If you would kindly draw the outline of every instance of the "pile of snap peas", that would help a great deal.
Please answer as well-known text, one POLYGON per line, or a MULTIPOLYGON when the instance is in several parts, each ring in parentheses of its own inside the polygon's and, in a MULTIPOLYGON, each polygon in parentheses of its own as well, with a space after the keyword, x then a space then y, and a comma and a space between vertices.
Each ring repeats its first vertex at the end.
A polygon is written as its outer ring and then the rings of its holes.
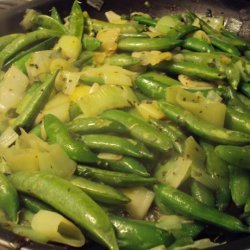
MULTIPOLYGON (((162 17, 154 17, 141 13, 120 16, 115 13, 115 20, 104 21, 91 18, 82 8, 79 2, 75 1, 67 18, 63 19, 54 7, 48 16, 29 9, 22 23, 26 30, 24 33, 12 34, 0 37, 0 66, 3 76, 13 65, 30 78, 27 67, 39 68, 37 64, 31 65, 29 60, 36 52, 53 50, 57 52, 61 61, 53 69, 43 73, 35 80, 31 79, 23 99, 17 104, 22 107, 21 112, 16 113, 17 107, 2 114, 6 124, 0 127, 2 135, 9 126, 19 135, 25 131, 40 138, 50 144, 58 144, 66 154, 77 165, 73 174, 68 180, 48 171, 7 171, 1 166, 0 180, 0 209, 12 224, 22 224, 20 211, 29 211, 34 214, 42 210, 56 211, 75 223, 87 237, 87 245, 95 242, 110 250, 124 249, 133 250, 153 249, 157 250, 172 249, 194 244, 206 230, 208 225, 217 227, 224 231, 246 234, 250 233, 250 112, 250 44, 236 34, 225 29, 223 24, 219 29, 210 24, 209 20, 202 18, 191 12, 162 17), (115 66, 133 72, 132 84, 125 87, 118 76, 115 86, 122 91, 126 88, 133 93, 133 101, 128 100, 126 105, 117 104, 115 99, 120 97, 106 95, 103 100, 97 100, 104 108, 96 115, 87 115, 76 100, 72 98, 68 109, 69 117, 67 121, 63 120, 55 113, 48 113, 37 121, 47 103, 57 94, 64 91, 54 85, 62 71, 82 72, 86 69, 100 67, 104 65, 115 66), (196 96, 208 100, 212 93, 226 107, 222 126, 218 126, 202 118, 196 113, 186 109, 166 97, 174 86, 196 96), (131 213, 130 206, 142 197, 132 195, 142 189, 151 193, 152 197, 144 215, 140 216, 131 213), (57 43, 66 37, 70 41, 76 41, 79 45, 77 49, 73 43, 68 46, 70 51, 68 55, 57 43), (191 136, 194 141, 197 158, 189 156, 188 142, 191 136), (99 37, 105 32, 111 32, 107 40, 112 40, 112 46, 105 47, 106 40, 99 37), (178 158, 190 165, 184 176, 180 175, 184 167, 184 163, 177 166, 178 158), (167 221, 174 216, 185 221, 180 224, 167 221), (237 215, 231 214, 227 209, 231 206, 236 207, 237 215), (184 86, 182 80, 183 76, 188 78, 189 85, 184 86), (151 108, 143 111, 139 108, 142 103, 151 108), (159 223, 166 217, 165 227, 159 223), (157 62, 151 62, 155 52, 157 62), (150 62, 143 63, 143 55, 150 62), (161 54, 166 57, 159 60, 161 54), (165 178, 171 174, 174 178, 165 178), (104 59, 96 60, 101 55, 104 59)), ((92 92, 107 84, 102 74, 90 75, 82 74, 74 87, 84 86, 92 92)), ((32 235, 22 232, 21 235, 36 240, 32 235)), ((1 154, 1 165, 8 164, 1 154)), ((1 226, 12 230, 6 221, 1 226)), ((135 209, 137 213, 140 208, 140 203, 135 209)))

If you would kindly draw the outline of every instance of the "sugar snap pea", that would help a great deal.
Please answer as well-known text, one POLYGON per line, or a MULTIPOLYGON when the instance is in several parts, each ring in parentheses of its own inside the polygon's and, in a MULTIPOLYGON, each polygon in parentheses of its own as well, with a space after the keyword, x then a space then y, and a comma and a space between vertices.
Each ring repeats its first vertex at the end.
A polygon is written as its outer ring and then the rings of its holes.
POLYGON ((51 114, 49 114, 45 116, 44 121, 44 127, 50 143, 56 143, 60 145, 69 156, 72 159, 79 162, 88 163, 93 163, 97 161, 97 158, 95 154, 91 151, 88 148, 82 141, 77 140, 72 137, 68 131, 67 127, 55 116, 51 114))
POLYGON ((202 221, 206 223, 212 224, 230 231, 235 232, 243 232, 250 233, 248 227, 243 224, 240 220, 235 217, 219 211, 214 208, 211 208, 198 201, 191 196, 168 185, 156 185, 154 188, 156 196, 160 196, 163 202, 167 205, 171 207, 177 212, 190 217, 199 221, 202 221))
POLYGON ((47 203, 60 212, 72 220, 84 230, 86 230, 92 237, 102 244, 106 246, 111 250, 118 250, 118 248, 111 223, 107 215, 99 205, 98 205, 87 195, 83 191, 76 187, 68 181, 59 177, 43 172, 18 172, 10 176, 10 180, 17 190, 26 193, 30 194, 47 203))
POLYGON ((143 15, 135 15, 131 17, 133 18, 132 19, 136 21, 141 24, 151 26, 155 26, 157 24, 157 20, 153 18, 143 15))
POLYGON ((210 53, 210 52, 214 51, 214 48, 205 41, 202 40, 194 37, 190 37, 186 39, 185 40, 182 46, 183 46, 183 48, 194 51, 201 52, 206 52, 210 53))
POLYGON ((118 242, 120 249, 132 250, 136 249, 139 250, 150 249, 159 245, 169 246, 174 240, 173 236, 168 232, 164 230, 158 228, 152 223, 138 220, 134 220, 117 216, 111 215, 111 221, 115 229, 118 240, 118 242))
POLYGON ((147 185, 151 185, 155 183, 156 179, 152 177, 148 177, 138 176, 138 175, 119 172, 106 170, 80 165, 78 165, 76 171, 76 175, 91 179, 95 181, 98 181, 111 186, 118 187, 127 187, 134 186, 147 185))
MULTIPOLYGON (((12 125, 12 127, 16 129, 21 128, 29 128, 32 124, 34 120, 39 113, 41 109, 45 104, 49 97, 54 86, 54 82, 56 77, 58 73, 58 71, 57 71, 52 74, 48 76, 44 83, 43 82, 40 86, 36 88, 33 94, 32 99, 28 99, 30 100, 25 106, 25 108, 23 108, 23 112, 15 119, 12 125)), ((29 93, 26 94, 29 95, 29 93)))
POLYGON ((250 135, 242 132, 230 130, 224 128, 220 128, 207 122, 188 111, 180 107, 178 107, 170 103, 163 101, 158 101, 159 106, 163 112, 167 115, 168 118, 180 125, 183 126, 196 135, 197 135, 206 140, 222 144, 242 145, 246 145, 250 143, 250 135))
POLYGON ((68 32, 69 34, 78 37, 81 41, 82 37, 84 28, 84 18, 81 7, 78 1, 74 1, 69 18, 68 32))
POLYGON ((121 204, 120 205, 128 203, 131 200, 123 194, 123 193, 116 189, 110 186, 92 181, 82 177, 74 176, 70 179, 71 183, 81 189, 90 196, 93 200, 107 204, 117 205, 121 204))
POLYGON ((241 168, 245 168, 250 169, 250 146, 248 145, 243 147, 228 145, 220 145, 215 148, 215 153, 225 161, 228 162, 228 163, 241 168))
POLYGON ((126 138, 113 135, 99 134, 90 134, 88 135, 82 135, 81 140, 91 149, 96 150, 100 152, 106 152, 113 153, 130 156, 140 158, 144 157, 148 158, 152 158, 153 157, 151 153, 144 147, 142 148, 138 142, 130 140, 126 138))
POLYGON ((3 64, 10 58, 27 46, 39 41, 50 38, 51 37, 57 37, 61 34, 56 31, 44 29, 40 29, 42 30, 38 30, 25 34, 19 36, 15 39, 2 50, 1 49, 0 56, 0 68, 2 68, 3 64))
POLYGON ((244 83, 240 84, 240 90, 243 94, 249 98, 250 98, 250 84, 248 83, 244 83))
POLYGON ((51 12, 51 17, 57 21, 57 22, 62 23, 62 21, 59 13, 55 7, 52 7, 51 12))
POLYGON ((112 120, 99 117, 89 117, 91 118, 83 117, 76 117, 76 118, 67 124, 68 129, 72 132, 80 134, 99 133, 125 133, 127 132, 127 128, 120 123, 112 120))
POLYGON ((195 26, 190 24, 185 24, 181 25, 178 25, 172 29, 167 33, 167 36, 174 39, 181 39, 186 36, 186 35, 195 31, 198 30, 198 27, 195 26))
POLYGON ((187 62, 184 61, 180 62, 162 62, 152 67, 153 69, 160 70, 164 72, 168 72, 172 74, 182 74, 210 81, 220 80, 225 78, 224 74, 220 72, 217 68, 208 66, 208 65, 197 64, 192 62, 187 62))
POLYGON ((150 176, 150 175, 144 165, 139 161, 134 158, 130 157, 123 156, 122 159, 116 160, 102 160, 102 162, 101 164, 114 171, 115 171, 134 174, 146 177, 150 176))
POLYGON ((127 128, 132 136, 141 141, 147 145, 151 147, 153 147, 161 151, 166 152, 172 147, 171 139, 164 134, 163 134, 151 125, 146 122, 127 113, 123 111, 117 110, 111 110, 103 113, 102 116, 109 119, 119 122, 127 128))
POLYGON ((231 165, 229 167, 230 184, 230 188, 231 194, 232 199, 237 206, 241 206, 245 205, 250 194, 250 174, 248 170, 243 168, 239 168, 231 165))
POLYGON ((0 50, 1 50, 15 39, 21 35, 22 34, 15 33, 14 34, 10 34, 6 35, 0 37, 0 50))
POLYGON ((166 51, 172 49, 181 45, 183 41, 169 38, 165 37, 167 38, 127 38, 121 39, 118 43, 118 48, 119 50, 131 52, 136 51, 156 50, 166 51))
POLYGON ((19 198, 16 190, 12 184, 7 178, 4 174, 0 173, 0 210, 4 211, 4 212, 9 220, 16 222, 17 222, 17 218, 19 206, 19 198))
POLYGON ((138 65, 140 62, 141 61, 137 58, 131 56, 131 55, 124 53, 118 53, 120 54, 115 54, 110 56, 105 59, 105 63, 108 64, 114 65, 127 68, 133 66, 138 65))
POLYGON ((94 51, 98 50, 101 46, 101 42, 97 39, 94 37, 92 37, 88 35, 84 34, 82 41, 83 45, 83 49, 87 50, 88 51, 94 51))

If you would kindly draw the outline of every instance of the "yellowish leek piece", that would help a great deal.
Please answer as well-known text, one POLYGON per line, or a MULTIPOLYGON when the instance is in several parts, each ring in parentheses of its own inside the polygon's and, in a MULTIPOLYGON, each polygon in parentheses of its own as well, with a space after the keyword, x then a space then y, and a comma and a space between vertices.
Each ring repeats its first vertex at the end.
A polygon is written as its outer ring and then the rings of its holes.
POLYGON ((31 222, 31 226, 34 231, 38 232, 43 235, 49 239, 49 241, 61 243, 72 246, 76 247, 80 247, 84 245, 85 243, 85 238, 81 231, 71 222, 58 213, 45 210, 40 210, 39 212, 34 215, 32 220, 31 222))

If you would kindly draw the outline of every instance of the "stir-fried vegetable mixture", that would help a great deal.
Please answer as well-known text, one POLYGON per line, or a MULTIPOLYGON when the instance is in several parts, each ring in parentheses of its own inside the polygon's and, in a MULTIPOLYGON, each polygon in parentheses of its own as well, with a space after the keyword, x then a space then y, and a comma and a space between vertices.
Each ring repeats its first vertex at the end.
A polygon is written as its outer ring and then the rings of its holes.
POLYGON ((202 237, 201 233, 206 231, 208 225, 236 233, 250 233, 250 207, 250 44, 224 28, 223 18, 202 18, 191 12, 154 18, 142 12, 121 16, 111 11, 105 13, 108 21, 95 20, 83 11, 76 0, 68 17, 62 19, 54 7, 49 16, 33 10, 28 9, 22 23, 25 33, 11 34, 0 37, 0 63, 1 71, 0 94, 0 225, 20 235, 42 243, 55 242, 81 248, 86 243, 95 242, 111 250, 124 249, 129 250, 205 248, 223 243, 202 237), (237 217, 228 210, 229 206, 237 208, 237 217))

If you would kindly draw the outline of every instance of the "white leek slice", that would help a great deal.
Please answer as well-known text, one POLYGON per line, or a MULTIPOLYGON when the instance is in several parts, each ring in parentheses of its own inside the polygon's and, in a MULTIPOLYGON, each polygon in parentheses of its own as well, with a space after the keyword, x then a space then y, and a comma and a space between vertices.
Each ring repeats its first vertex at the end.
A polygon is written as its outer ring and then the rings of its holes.
POLYGON ((59 93, 53 97, 45 106, 43 110, 40 112, 35 121, 36 124, 40 123, 45 115, 48 114, 53 114, 63 122, 65 122, 69 121, 69 113, 70 101, 70 97, 62 93, 59 93))
POLYGON ((136 187, 134 188, 130 188, 122 189, 122 191, 131 201, 127 204, 125 205, 126 209, 132 218, 137 219, 143 219, 147 213, 154 199, 154 192, 144 187, 136 187))
POLYGON ((106 85, 102 85, 97 91, 91 94, 84 96, 77 101, 77 103, 82 111, 84 116, 87 117, 92 117, 100 114, 106 110, 115 108, 119 108, 130 107, 136 103, 137 99, 132 90, 132 89, 126 86, 106 85))
POLYGON ((34 215, 31 224, 32 229, 37 232, 38 232, 42 235, 43 235, 51 241, 65 244, 70 246, 79 247, 83 246, 85 243, 85 238, 79 228, 78 228, 71 222, 58 213, 45 210, 40 210, 39 212, 34 215))
POLYGON ((26 75, 15 66, 12 66, 6 73, 3 80, 0 85, 0 112, 4 113, 8 111, 8 110, 12 108, 16 108, 19 102, 21 101, 25 94, 26 87, 28 86, 29 80, 26 75))
POLYGON ((94 68, 90 67, 86 68, 81 72, 82 77, 99 77, 103 79, 105 84, 120 85, 132 86, 134 80, 137 74, 136 73, 122 68, 123 67, 112 65, 105 65, 98 67, 94 68))
POLYGON ((122 18, 122 17, 113 11, 107 11, 106 13, 105 11, 105 15, 108 21, 108 22, 116 24, 123 24, 127 23, 127 20, 123 19, 122 18))
POLYGON ((6 148, 10 146, 17 140, 18 136, 18 134, 12 129, 14 128, 8 127, 0 136, 0 147, 4 147, 6 148))
POLYGON ((26 63, 26 67, 27 73, 30 79, 33 81, 37 79, 39 75, 47 73, 50 73, 50 65, 54 56, 54 52, 51 50, 45 50, 43 51, 33 52, 31 56, 26 63))

